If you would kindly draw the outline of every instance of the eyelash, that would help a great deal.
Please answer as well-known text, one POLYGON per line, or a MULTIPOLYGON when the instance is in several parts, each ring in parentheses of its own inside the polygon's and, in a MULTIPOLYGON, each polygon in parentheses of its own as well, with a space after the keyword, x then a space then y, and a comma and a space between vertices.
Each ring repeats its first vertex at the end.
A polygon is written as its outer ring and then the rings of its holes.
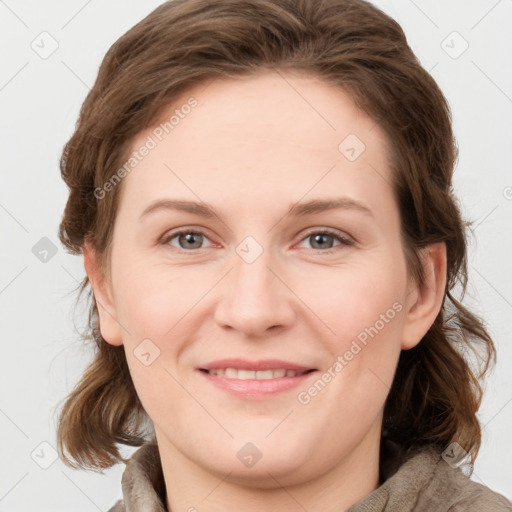
MULTIPOLYGON (((356 243, 354 241, 344 236, 341 232, 325 228, 326 229, 312 230, 305 234, 300 241, 301 242, 314 235, 327 235, 336 238, 340 243, 340 245, 326 250, 317 249, 317 251, 326 254, 331 254, 335 252, 337 247, 344 246, 352 246, 356 243)), ((209 239, 204 232, 196 230, 186 229, 172 233, 162 239, 162 245, 169 245, 169 241, 180 235, 189 234, 198 235, 202 235, 206 238, 209 239)), ((201 249, 192 249, 188 250, 179 248, 173 246, 174 249, 183 252, 193 252, 201 249)))

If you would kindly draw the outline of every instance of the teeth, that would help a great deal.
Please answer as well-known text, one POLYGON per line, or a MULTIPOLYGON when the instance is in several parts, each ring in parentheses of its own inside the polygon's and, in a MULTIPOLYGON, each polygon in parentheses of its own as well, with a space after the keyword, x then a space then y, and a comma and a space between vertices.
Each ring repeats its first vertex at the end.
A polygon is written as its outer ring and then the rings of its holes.
POLYGON ((292 370, 280 369, 255 371, 231 368, 217 369, 208 370, 209 375, 224 376, 228 378, 244 380, 251 379, 266 380, 285 377, 294 377, 298 375, 301 375, 306 372, 299 372, 292 370))

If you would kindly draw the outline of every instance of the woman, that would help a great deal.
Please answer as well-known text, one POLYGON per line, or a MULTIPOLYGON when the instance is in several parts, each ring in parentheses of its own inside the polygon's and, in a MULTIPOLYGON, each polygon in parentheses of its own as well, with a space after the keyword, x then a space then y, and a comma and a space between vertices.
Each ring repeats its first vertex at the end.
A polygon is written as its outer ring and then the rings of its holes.
POLYGON ((451 294, 456 285, 466 286, 466 229, 450 185, 457 152, 447 102, 433 79, 418 63, 397 23, 372 5, 360 0, 176 0, 164 4, 120 38, 107 53, 61 161, 62 176, 71 190, 60 229, 61 241, 75 254, 83 253, 87 277, 80 289, 91 291, 90 336, 97 342, 97 355, 62 408, 58 435, 61 458, 74 467, 102 469, 124 460, 123 498, 111 511, 324 510, 376 511, 419 510, 512 510, 507 499, 467 478, 482 438, 476 414, 482 391, 464 353, 483 348, 482 376, 494 357, 494 346, 482 322, 451 294), (119 444, 142 447, 126 462, 118 451, 119 444))

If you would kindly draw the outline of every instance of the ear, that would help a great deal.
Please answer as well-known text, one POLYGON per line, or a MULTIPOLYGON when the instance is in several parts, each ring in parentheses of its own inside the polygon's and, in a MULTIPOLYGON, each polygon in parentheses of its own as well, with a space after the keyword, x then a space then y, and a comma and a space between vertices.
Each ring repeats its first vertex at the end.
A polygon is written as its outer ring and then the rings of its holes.
POLYGON ((92 287, 98 310, 99 318, 99 329, 101 334, 105 341, 112 345, 118 346, 122 345, 121 327, 117 319, 116 312, 110 285, 100 266, 98 254, 89 242, 85 242, 83 247, 84 265, 87 275, 92 287))
POLYGON ((424 271, 425 281, 422 285, 414 284, 407 296, 401 345, 403 350, 407 350, 416 346, 428 331, 435 320, 442 306, 447 280, 447 266, 446 245, 443 241, 428 246, 423 249, 421 257, 424 271))

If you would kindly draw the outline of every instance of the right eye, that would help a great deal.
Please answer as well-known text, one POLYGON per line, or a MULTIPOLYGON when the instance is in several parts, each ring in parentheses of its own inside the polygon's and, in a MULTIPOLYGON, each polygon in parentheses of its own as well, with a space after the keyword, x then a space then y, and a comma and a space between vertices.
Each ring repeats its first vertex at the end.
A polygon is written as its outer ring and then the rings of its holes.
POLYGON ((163 238, 161 243, 164 245, 170 245, 180 250, 189 252, 192 250, 203 249, 202 244, 204 240, 209 240, 203 232, 187 229, 189 230, 181 230, 167 235, 163 238), (177 240, 177 246, 170 242, 175 239, 177 240))

